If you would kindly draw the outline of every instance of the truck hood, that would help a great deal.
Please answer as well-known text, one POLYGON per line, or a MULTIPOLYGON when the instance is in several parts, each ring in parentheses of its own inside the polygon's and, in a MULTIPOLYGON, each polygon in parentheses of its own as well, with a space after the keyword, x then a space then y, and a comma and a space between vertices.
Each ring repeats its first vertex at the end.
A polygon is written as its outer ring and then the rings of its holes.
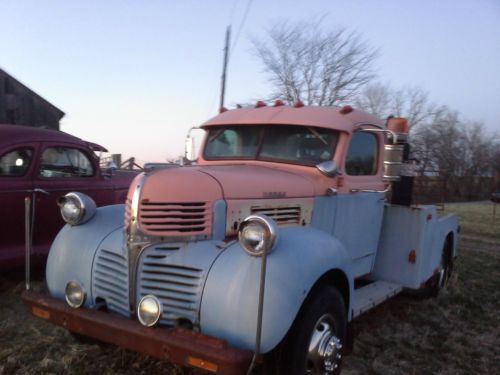
POLYGON ((253 165, 225 165, 221 166, 206 166, 200 167, 200 171, 213 177, 221 185, 225 199, 273 198, 282 198, 309 197, 314 195, 314 189, 311 181, 302 175, 280 169, 253 165))
POLYGON ((221 166, 195 166, 172 168, 157 171, 147 177, 140 198, 156 202, 165 200, 173 202, 206 201, 213 201, 219 199, 246 199, 310 197, 314 195, 314 189, 310 180, 305 176, 279 169, 252 165, 225 165, 221 166))
MULTIPOLYGON (((169 237, 192 236, 207 238, 213 233, 214 217, 214 203, 223 199, 233 204, 247 200, 271 198, 301 198, 312 197, 314 193, 313 184, 304 176, 280 169, 251 165, 223 165, 221 166, 194 166, 169 168, 142 175, 131 185, 127 201, 126 222, 131 221, 133 214, 133 205, 138 204, 138 223, 142 232, 149 235, 169 237), (135 191, 140 193, 139 200, 133 203, 135 191)), ((241 207, 233 214, 240 215, 245 211, 241 207)))

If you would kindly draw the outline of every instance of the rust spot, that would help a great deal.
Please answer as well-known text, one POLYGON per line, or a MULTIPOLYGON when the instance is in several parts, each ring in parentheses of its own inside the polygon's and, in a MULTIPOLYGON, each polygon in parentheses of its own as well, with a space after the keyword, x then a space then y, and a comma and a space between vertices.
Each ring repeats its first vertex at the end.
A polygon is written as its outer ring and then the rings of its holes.
POLYGON ((188 356, 187 360, 187 364, 191 366, 200 368, 210 372, 216 373, 219 367, 215 364, 196 357, 188 356))
POLYGON ((32 314, 43 319, 49 319, 50 317, 50 312, 39 308, 37 307, 32 307, 32 314))
POLYGON ((417 250, 413 249, 409 252, 408 259, 409 263, 415 264, 416 263, 417 255, 416 251, 417 250))

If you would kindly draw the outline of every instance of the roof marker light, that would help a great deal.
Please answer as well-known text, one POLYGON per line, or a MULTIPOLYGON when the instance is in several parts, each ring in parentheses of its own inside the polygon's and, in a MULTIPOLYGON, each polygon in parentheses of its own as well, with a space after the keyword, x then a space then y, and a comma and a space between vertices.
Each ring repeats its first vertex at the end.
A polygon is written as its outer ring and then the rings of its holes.
POLYGON ((222 113, 228 111, 228 109, 224 107, 220 107, 219 109, 219 113, 222 113))
POLYGON ((340 114, 344 115, 349 113, 353 111, 353 110, 352 106, 348 105, 344 105, 339 111, 340 114))
POLYGON ((405 133, 405 134, 409 133, 409 126, 408 121, 406 118, 398 117, 392 117, 388 119, 387 124, 387 128, 397 133, 405 133))
POLYGON ((283 106, 284 106, 284 102, 282 100, 278 99, 274 102, 274 107, 283 106))
POLYGON ((301 101, 299 100, 294 103, 294 107, 297 108, 304 107, 304 103, 301 101))
POLYGON ((255 107, 255 108, 259 108, 267 106, 267 104, 263 101, 257 101, 255 107))

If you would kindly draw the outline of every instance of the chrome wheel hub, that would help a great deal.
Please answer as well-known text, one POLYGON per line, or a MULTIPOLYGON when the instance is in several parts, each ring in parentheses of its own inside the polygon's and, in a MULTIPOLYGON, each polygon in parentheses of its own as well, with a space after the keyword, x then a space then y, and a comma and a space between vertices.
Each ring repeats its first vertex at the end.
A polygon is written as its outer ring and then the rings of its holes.
POLYGON ((329 314, 325 314, 318 320, 312 333, 306 358, 306 374, 331 374, 339 367, 342 356, 341 352, 342 346, 339 338, 335 334, 333 317, 329 314))

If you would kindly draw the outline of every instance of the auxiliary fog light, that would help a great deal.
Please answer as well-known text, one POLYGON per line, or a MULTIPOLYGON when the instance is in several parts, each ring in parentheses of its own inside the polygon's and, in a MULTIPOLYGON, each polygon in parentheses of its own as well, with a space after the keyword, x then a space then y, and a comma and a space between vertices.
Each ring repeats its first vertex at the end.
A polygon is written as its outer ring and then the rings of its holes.
POLYGON ((272 250, 276 244, 278 235, 278 228, 275 222, 270 218, 264 215, 256 214, 258 215, 251 215, 248 217, 241 223, 238 234, 239 240, 244 249, 252 256, 262 256, 265 250, 267 252, 272 250))
POLYGON ((86 297, 86 293, 83 287, 76 281, 70 281, 66 284, 65 293, 65 297, 67 302, 71 307, 75 308, 79 308, 84 304, 86 297))
POLYGON ((150 327, 156 324, 159 320, 161 316, 162 312, 162 304, 156 296, 152 295, 145 295, 140 301, 138 305, 137 312, 138 318, 141 324, 145 326, 150 327))

